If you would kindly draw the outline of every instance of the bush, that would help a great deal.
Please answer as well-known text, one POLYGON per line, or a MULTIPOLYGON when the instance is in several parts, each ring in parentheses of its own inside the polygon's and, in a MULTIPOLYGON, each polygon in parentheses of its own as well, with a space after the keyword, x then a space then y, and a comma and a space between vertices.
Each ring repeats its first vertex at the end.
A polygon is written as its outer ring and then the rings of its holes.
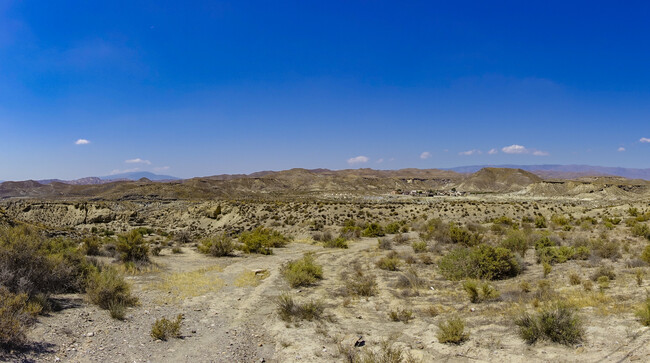
POLYGON ((400 274, 396 283, 396 286, 400 288, 409 288, 415 290, 425 287, 425 281, 421 278, 419 276, 416 269, 411 268, 405 272, 400 274))
POLYGON ((578 343, 582 341, 584 335, 584 331, 581 320, 577 317, 574 310, 566 305, 560 303, 557 303, 545 308, 538 315, 532 315, 525 313, 520 316, 515 320, 515 324, 519 327, 519 334, 527 343, 532 344, 541 339, 547 339, 554 342, 566 345, 570 345, 578 343))
POLYGON ((641 260, 642 260, 647 263, 650 264, 650 245, 649 245, 645 247, 641 255, 641 260))
POLYGON ((470 247, 477 245, 481 243, 483 239, 482 235, 478 233, 471 233, 468 229, 458 226, 454 223, 450 223, 448 229, 449 227, 449 237, 452 243, 459 244, 470 247))
POLYGON ((383 228, 377 223, 371 223, 362 231, 361 235, 364 237, 381 237, 385 235, 383 228))
POLYGON ((378 241, 377 248, 383 250, 391 250, 392 248, 392 244, 389 238, 379 238, 378 241))
POLYGON ((544 247, 536 250, 538 263, 546 263, 550 264, 563 263, 573 258, 575 254, 575 251, 573 247, 565 246, 555 246, 551 247, 544 247))
POLYGON ((479 303, 485 301, 495 300, 499 298, 500 294, 495 288, 486 282, 479 285, 478 281, 474 280, 467 280, 463 285, 463 287, 467 293, 472 303, 479 303))
POLYGON ((343 236, 347 239, 356 239, 360 237, 361 235, 361 227, 357 226, 355 221, 353 220, 346 220, 342 229, 341 230, 341 236, 343 236))
POLYGON ((650 228, 647 224, 641 223, 636 223, 631 229, 632 234, 639 237, 642 237, 650 239, 650 228))
POLYGON ((120 258, 122 262, 149 262, 149 247, 148 245, 140 233, 136 230, 132 230, 127 234, 118 236, 117 250, 120 254, 120 258))
POLYGON ((426 251, 428 247, 427 243, 424 241, 414 241, 411 246, 412 246, 414 253, 419 253, 426 252, 426 251))
POLYGON ((639 319, 642 325, 646 326, 650 326, 650 298, 649 296, 643 304, 642 304, 641 308, 636 311, 635 313, 636 315, 639 319))
POLYGON ((86 289, 87 296, 90 301, 103 309, 110 310, 111 308, 116 309, 119 305, 126 306, 135 306, 139 301, 132 295, 130 286, 118 272, 115 268, 109 267, 104 267, 99 271, 95 271, 90 274, 87 280, 86 289))
POLYGON ((592 274, 591 279, 593 281, 598 281, 598 280, 601 276, 605 276, 610 280, 615 280, 616 276, 616 275, 612 266, 601 266, 592 274))
POLYGON ((183 318, 183 314, 179 314, 174 321, 172 321, 166 318, 157 319, 152 326, 150 335, 155 339, 157 339, 165 341, 169 338, 180 338, 180 331, 183 318))
POLYGON ((321 302, 312 300, 302 304, 296 302, 290 294, 284 293, 276 298, 276 304, 278 313, 281 319, 288 322, 296 320, 306 320, 310 321, 314 320, 318 320, 322 318, 324 313, 324 306, 321 302))
POLYGON ((395 271, 399 270, 400 260, 397 256, 397 254, 395 253, 388 253, 390 254, 381 258, 376 262, 376 266, 381 269, 391 271, 395 271))
POLYGON ((621 256, 620 251, 619 244, 615 241, 609 240, 604 238, 600 238, 591 242, 592 248, 596 255, 602 258, 606 258, 610 259, 615 260, 621 256))
POLYGON ((345 288, 347 295, 367 296, 366 297, 375 295, 377 291, 377 285, 376 278, 373 274, 364 273, 360 265, 354 264, 351 272, 346 273, 343 277, 345 282, 345 288))
POLYGON ((387 234, 395 234, 399 232, 401 226, 400 223, 396 222, 392 222, 392 223, 387 224, 385 228, 384 227, 384 232, 387 234))
POLYGON ((526 236, 523 231, 515 230, 511 230, 508 234, 506 238, 501 242, 501 246, 515 252, 519 253, 520 256, 524 257, 528 247, 528 241, 526 236))
POLYGON ((396 310, 391 310, 389 313, 389 318, 393 321, 395 322, 400 321, 406 324, 407 323, 411 320, 413 319, 413 311, 408 309, 398 309, 396 310))
POLYGON ((547 223, 546 218, 542 215, 537 215, 534 220, 534 224, 536 228, 545 228, 547 227, 547 223))
POLYGON ((5 348, 17 347, 25 342, 26 332, 27 328, 34 322, 34 316, 28 312, 29 308, 27 302, 28 298, 27 294, 13 294, 6 288, 0 285, 0 347, 5 348))
POLYGON ((323 278, 323 273, 322 266, 316 264, 312 254, 305 254, 301 259, 289 262, 284 265, 281 270, 282 275, 289 283, 292 288, 303 286, 308 286, 323 278))
POLYGON ((244 244, 241 248, 244 253, 257 253, 267 255, 273 254, 271 248, 278 247, 284 247, 290 240, 290 238, 283 236, 280 232, 262 227, 259 227, 249 232, 244 232, 240 234, 239 241, 244 244))
POLYGON ((100 254, 101 242, 98 237, 94 236, 90 237, 87 237, 82 240, 82 248, 85 254, 85 255, 92 256, 96 256, 100 254))
POLYGON ((445 344, 460 344, 466 341, 469 337, 469 333, 465 333, 465 325, 463 321, 458 317, 452 317, 443 322, 438 324, 439 331, 438 329, 437 337, 439 342, 445 344))
POLYGON ((338 248, 347 249, 348 247, 347 239, 342 236, 340 236, 335 239, 325 240, 327 241, 323 242, 323 246, 327 248, 338 248))
POLYGON ((197 247, 199 252, 217 257, 228 256, 232 255, 234 249, 234 245, 232 240, 229 236, 224 233, 201 240, 197 247))
POLYGON ((466 278, 494 280, 503 279, 516 276, 520 272, 521 268, 514 255, 510 250, 500 247, 494 247, 483 244, 470 249, 466 248, 457 248, 441 258, 438 265, 442 275, 449 280, 458 280, 466 278))

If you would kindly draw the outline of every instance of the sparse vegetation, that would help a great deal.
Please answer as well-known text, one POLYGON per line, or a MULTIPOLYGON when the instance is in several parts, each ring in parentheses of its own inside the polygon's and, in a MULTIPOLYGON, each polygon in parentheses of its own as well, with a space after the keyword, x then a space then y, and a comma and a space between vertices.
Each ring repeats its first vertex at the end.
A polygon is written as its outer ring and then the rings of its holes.
POLYGON ((314 320, 318 320, 323 317, 325 308, 322 302, 312 300, 301 304, 295 301, 293 297, 287 293, 283 293, 276 298, 277 312, 281 319, 288 322, 296 320, 306 320, 310 321, 314 320))
POLYGON ((120 258, 122 262, 141 262, 139 263, 149 262, 149 248, 148 244, 138 230, 133 230, 126 234, 118 236, 118 242, 116 246, 117 250, 120 254, 120 258))
POLYGON ((541 339, 547 339, 554 342, 566 345, 572 345, 581 342, 584 335, 584 331, 581 320, 577 316, 574 310, 565 304, 559 303, 555 303, 545 308, 540 313, 533 315, 524 313, 515 319, 515 323, 519 328, 519 333, 522 339, 528 343, 532 344, 541 339))
POLYGON ((289 262, 282 267, 281 272, 283 276, 287 281, 291 287, 296 288, 294 287, 308 286, 323 278, 323 270, 321 265, 316 264, 313 254, 306 254, 300 259, 289 262))
POLYGON ((461 318, 457 317, 452 317, 438 324, 438 330, 437 337, 439 342, 445 344, 461 344, 469 339, 469 333, 465 332, 465 323, 461 318))
POLYGON ((262 227, 258 227, 252 231, 240 233, 239 240, 242 244, 241 250, 246 253, 256 253, 268 255, 272 254, 272 248, 279 247, 284 247, 290 240, 289 238, 284 236, 280 232, 262 227))
POLYGON ((235 248, 232 240, 229 236, 224 233, 207 238, 202 239, 197 247, 199 252, 217 257, 220 257, 232 255, 235 248))
POLYGON ((180 338, 180 331, 183 318, 183 314, 179 314, 174 321, 165 318, 157 319, 152 326, 150 335, 155 339, 166 341, 170 338, 180 338))
POLYGON ((466 278, 494 280, 503 279, 516 276, 522 270, 514 255, 510 250, 500 247, 494 247, 483 244, 472 248, 458 248, 453 250, 443 257, 438 264, 440 271, 444 277, 450 280, 458 280, 466 278))

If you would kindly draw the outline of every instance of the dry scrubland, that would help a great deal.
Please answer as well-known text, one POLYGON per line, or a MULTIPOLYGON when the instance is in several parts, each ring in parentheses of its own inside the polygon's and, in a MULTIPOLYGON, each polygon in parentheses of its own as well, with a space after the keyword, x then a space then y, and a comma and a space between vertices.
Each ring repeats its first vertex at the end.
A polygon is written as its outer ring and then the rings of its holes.
POLYGON ((0 315, 0 342, 5 360, 117 361, 316 362, 430 362, 442 359, 456 361, 649 361, 650 353, 650 205, 646 202, 603 202, 556 198, 533 200, 510 195, 466 198, 399 198, 344 202, 319 201, 285 202, 220 201, 126 202, 76 202, 20 200, 3 203, 0 215, 0 315))

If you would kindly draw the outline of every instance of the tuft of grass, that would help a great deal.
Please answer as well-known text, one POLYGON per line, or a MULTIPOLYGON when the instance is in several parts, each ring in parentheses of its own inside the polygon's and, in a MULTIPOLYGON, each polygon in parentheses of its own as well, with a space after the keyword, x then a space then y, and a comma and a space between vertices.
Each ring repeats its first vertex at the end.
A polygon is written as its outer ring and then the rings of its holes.
POLYGON ((414 253, 422 253, 427 251, 428 245, 426 242, 427 241, 415 241, 411 244, 412 250, 413 248, 414 253))
POLYGON ((591 279, 593 281, 598 281, 598 279, 602 276, 604 276, 608 278, 608 280, 615 280, 616 276, 616 272, 615 274, 614 269, 612 266, 601 266, 592 274, 591 279))
POLYGON ((348 295, 352 295, 368 297, 376 294, 378 287, 375 275, 364 272, 359 264, 353 264, 351 272, 348 272, 343 275, 343 279, 345 282, 345 290, 348 295))
POLYGON ((13 294, 6 288, 0 285, 0 348, 16 347, 21 345, 25 342, 27 329, 33 324, 35 314, 28 313, 28 298, 27 294, 13 294))
POLYGON ((95 271, 90 274, 87 280, 86 289, 87 296, 90 301, 98 306, 111 312, 111 316, 115 315, 119 320, 119 305, 123 308, 127 306, 134 306, 138 304, 138 299, 132 295, 130 285, 125 281, 123 276, 115 269, 111 267, 104 267, 99 271, 95 271))
POLYGON ((220 272, 224 269, 218 265, 199 269, 194 271, 166 274, 162 276, 161 280, 150 285, 146 288, 154 289, 166 292, 165 297, 161 302, 175 302, 182 301, 186 299, 204 295, 218 291, 224 286, 223 280, 214 275, 213 272, 220 272))
POLYGON ((351 354, 347 355, 349 362, 356 363, 412 363, 419 362, 408 352, 407 352, 402 348, 388 341, 383 341, 379 349, 373 350, 365 350, 361 355, 351 354))
POLYGON ((393 252, 394 253, 389 253, 388 255, 381 258, 376 262, 376 266, 381 269, 389 271, 397 271, 399 270, 400 260, 397 256, 397 254, 393 252))
POLYGON ((316 264, 312 253, 307 253, 300 259, 288 262, 282 267, 281 272, 283 276, 291 286, 293 288, 312 285, 317 281, 323 278, 323 270, 321 265, 316 264))
POLYGON ((250 270, 246 270, 239 274, 235 280, 234 285, 238 287, 254 287, 260 285, 261 281, 267 278, 271 274, 266 270, 262 271, 258 273, 250 270))
POLYGON ((581 284, 582 280, 578 274, 574 271, 572 271, 569 275, 569 281, 571 285, 577 285, 581 284))
POLYGON ((413 268, 409 268, 406 272, 400 274, 396 283, 397 288, 409 288, 413 290, 417 290, 423 288, 425 285, 425 281, 418 275, 417 270, 413 268))
POLYGON ((478 281, 474 280, 468 280, 464 282, 463 287, 467 293, 472 303, 479 303, 485 301, 495 300, 499 298, 500 294, 495 288, 486 282, 484 282, 479 285, 478 281))
POLYGON ((540 313, 533 315, 525 312, 516 318, 514 323, 519 327, 519 336, 529 344, 532 344, 541 339, 547 339, 551 341, 569 346, 581 342, 584 336, 584 329, 581 321, 576 314, 574 309, 563 303, 557 302, 542 309, 540 313))
POLYGON ((347 249, 348 247, 348 243, 346 238, 342 236, 340 236, 335 239, 331 239, 323 241, 323 247, 328 248, 338 248, 347 249))
POLYGON ((165 341, 169 338, 180 338, 180 330, 183 318, 183 314, 179 314, 174 321, 172 321, 166 318, 157 319, 152 326, 150 335, 155 339, 157 339, 165 341))
POLYGON ((445 344, 461 344, 469 339, 469 333, 465 333, 465 323, 460 317, 454 316, 438 324, 438 330, 437 337, 439 342, 445 344))

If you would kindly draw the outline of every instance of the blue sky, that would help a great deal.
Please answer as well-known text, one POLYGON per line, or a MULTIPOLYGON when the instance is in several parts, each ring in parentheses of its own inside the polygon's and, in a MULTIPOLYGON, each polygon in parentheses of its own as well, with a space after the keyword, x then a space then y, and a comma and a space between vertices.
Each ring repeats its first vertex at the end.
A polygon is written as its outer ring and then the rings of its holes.
POLYGON ((428 168, 483 164, 582 164, 650 168, 650 2, 398 1, 104 1, 0 1, 0 180, 84 177, 138 169, 184 177, 294 168, 428 168))

